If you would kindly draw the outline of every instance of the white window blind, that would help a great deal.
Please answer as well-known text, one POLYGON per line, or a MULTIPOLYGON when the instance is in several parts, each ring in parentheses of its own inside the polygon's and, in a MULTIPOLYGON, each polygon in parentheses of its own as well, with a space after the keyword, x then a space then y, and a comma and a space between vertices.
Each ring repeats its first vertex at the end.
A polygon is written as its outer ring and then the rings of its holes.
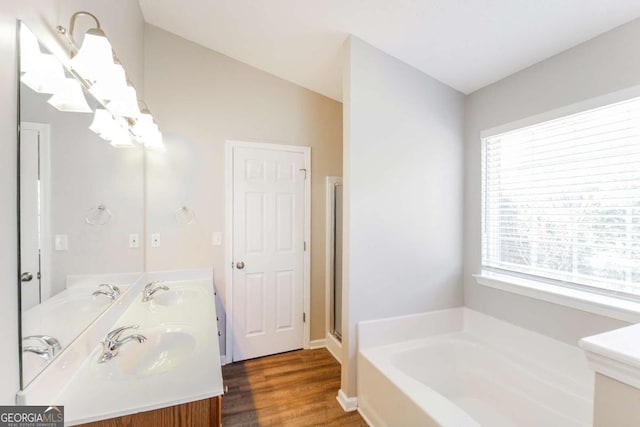
POLYGON ((485 138, 482 147, 482 209, 483 213, 482 264, 485 269, 494 269, 543 278, 557 283, 579 285, 627 294, 640 295, 640 97, 485 138))

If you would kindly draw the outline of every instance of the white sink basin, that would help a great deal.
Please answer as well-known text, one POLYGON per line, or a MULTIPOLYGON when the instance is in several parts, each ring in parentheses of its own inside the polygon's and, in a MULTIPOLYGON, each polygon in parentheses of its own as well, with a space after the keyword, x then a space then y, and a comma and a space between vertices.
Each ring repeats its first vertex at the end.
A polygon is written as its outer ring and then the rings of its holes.
POLYGON ((22 359, 22 371, 23 381, 25 385, 31 382, 35 377, 49 362, 41 357, 33 353, 29 352, 23 352, 22 359))
POLYGON ((155 305, 168 306, 180 305, 196 301, 204 295, 204 292, 194 288, 185 287, 175 288, 170 287, 170 291, 159 291, 151 298, 151 303, 155 305))
POLYGON ((190 332, 178 329, 155 328, 138 331, 132 329, 131 333, 139 334, 144 336, 148 339, 142 343, 135 341, 127 343, 122 346, 118 355, 106 363, 97 365, 97 369, 104 369, 107 376, 114 379, 122 379, 161 375, 171 372, 188 360, 197 347, 197 340, 190 332))

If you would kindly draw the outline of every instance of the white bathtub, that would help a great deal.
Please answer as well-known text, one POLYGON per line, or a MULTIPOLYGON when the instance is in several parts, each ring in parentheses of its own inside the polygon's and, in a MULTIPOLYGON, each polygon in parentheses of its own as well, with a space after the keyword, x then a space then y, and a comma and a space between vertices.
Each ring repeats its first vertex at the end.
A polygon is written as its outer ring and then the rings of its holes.
POLYGON ((359 324, 358 397, 359 412, 374 426, 513 427, 563 427, 592 426, 593 374, 588 368, 583 352, 577 348, 465 308, 455 309, 363 323, 359 324))

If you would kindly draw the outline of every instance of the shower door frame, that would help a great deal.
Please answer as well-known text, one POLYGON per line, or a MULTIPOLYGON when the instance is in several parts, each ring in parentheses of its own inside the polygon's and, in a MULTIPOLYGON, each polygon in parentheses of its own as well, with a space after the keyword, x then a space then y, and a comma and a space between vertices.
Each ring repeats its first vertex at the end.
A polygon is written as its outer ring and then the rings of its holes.
POLYGON ((341 340, 336 337, 333 332, 334 314, 334 274, 335 242, 334 238, 335 220, 335 189, 336 185, 343 185, 343 181, 342 177, 334 176, 326 176, 326 206, 325 247, 325 305, 326 309, 325 322, 325 333, 326 347, 338 361, 341 361, 342 347, 341 340))

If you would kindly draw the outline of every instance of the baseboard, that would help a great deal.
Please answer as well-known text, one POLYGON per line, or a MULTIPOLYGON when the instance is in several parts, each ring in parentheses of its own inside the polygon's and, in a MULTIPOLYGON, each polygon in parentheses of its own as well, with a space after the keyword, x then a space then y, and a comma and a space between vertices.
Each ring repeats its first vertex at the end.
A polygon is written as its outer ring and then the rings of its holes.
POLYGON ((336 398, 338 402, 345 412, 349 412, 354 411, 358 409, 358 402, 356 397, 349 397, 344 393, 342 389, 340 389, 336 398))
POLYGON ((370 419, 373 417, 370 417, 365 409, 359 406, 357 409, 357 411, 364 420, 366 424, 370 427, 381 427, 381 424, 376 424, 370 419))
POLYGON ((315 349, 322 348, 326 347, 326 340, 324 339, 320 339, 316 340, 313 340, 309 342, 309 348, 311 349, 315 349))
POLYGON ((221 366, 227 365, 226 364, 226 355, 221 355, 220 358, 221 366))
POLYGON ((336 339, 333 335, 327 333, 326 340, 326 349, 330 352, 337 362, 341 364, 341 357, 342 347, 341 342, 336 339))

